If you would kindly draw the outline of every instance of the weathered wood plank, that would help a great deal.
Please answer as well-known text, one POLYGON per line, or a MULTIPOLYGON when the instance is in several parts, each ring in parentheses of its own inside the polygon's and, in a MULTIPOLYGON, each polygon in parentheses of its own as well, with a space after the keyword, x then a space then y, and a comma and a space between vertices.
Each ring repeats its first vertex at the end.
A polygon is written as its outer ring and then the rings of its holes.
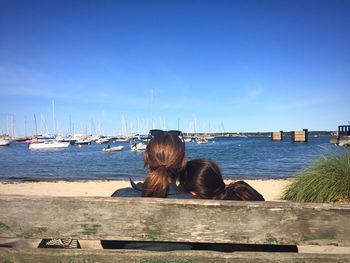
POLYGON ((309 254, 287 253, 242 252, 224 253, 209 251, 183 251, 159 252, 132 250, 75 250, 53 249, 0 249, 0 263, 4 262, 8 263, 27 262, 58 262, 62 263, 69 262, 69 263, 96 262, 102 263, 109 262, 124 262, 157 263, 212 263, 216 262, 229 263, 233 262, 238 263, 263 262, 277 262, 320 263, 339 262, 343 263, 350 262, 350 258, 349 254, 309 254))
POLYGON ((41 238, 68 237, 80 239, 98 239, 156 241, 234 243, 261 244, 312 244, 350 246, 350 205, 346 204, 339 205, 327 204, 305 204, 282 202, 246 202, 199 200, 186 200, 143 198, 107 198, 85 197, 53 197, 13 196, 0 196, 0 237, 5 238, 19 237, 32 238, 41 238))

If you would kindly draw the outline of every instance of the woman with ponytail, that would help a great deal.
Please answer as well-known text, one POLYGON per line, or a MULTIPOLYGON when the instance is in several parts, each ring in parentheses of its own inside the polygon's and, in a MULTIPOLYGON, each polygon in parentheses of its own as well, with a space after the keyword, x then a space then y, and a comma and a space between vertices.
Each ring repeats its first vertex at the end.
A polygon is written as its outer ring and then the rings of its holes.
MULTIPOLYGON (((144 166, 148 169, 148 173, 143 183, 135 184, 130 178, 131 187, 119 189, 112 194, 112 197, 147 197, 170 198, 195 198, 194 196, 181 190, 177 185, 177 183, 180 173, 184 168, 187 161, 185 151, 185 146, 179 137, 179 135, 174 132, 166 132, 160 131, 158 135, 153 138, 148 144, 144 156, 144 166)), ((154 242, 135 242, 106 240, 102 240, 101 243, 102 247, 106 249, 136 249, 160 251, 183 250, 187 250, 192 249, 192 245, 183 243, 170 243, 164 242, 160 243, 154 242)))
POLYGON ((216 163, 207 159, 195 159, 187 162, 185 169, 182 172, 180 178, 180 184, 183 190, 194 195, 204 199, 234 200, 249 201, 264 201, 263 196, 247 183, 243 181, 238 181, 225 186, 220 169, 216 163))
POLYGON ((142 197, 168 197, 169 194, 172 195, 175 189, 179 190, 176 185, 180 173, 184 168, 187 162, 185 150, 185 145, 177 135, 169 132, 163 132, 150 141, 144 154, 144 165, 148 170, 148 174, 144 182, 142 192, 142 197), (169 192, 169 186, 171 191, 169 192))
POLYGON ((147 146, 144 156, 144 165, 148 172, 144 182, 136 184, 131 180, 131 187, 119 189, 113 193, 112 197, 148 197, 171 198, 194 198, 189 194, 184 192, 179 188, 177 187, 177 183, 180 173, 185 167, 187 160, 185 150, 185 145, 175 132, 165 132, 161 131, 158 135, 151 139, 147 146))

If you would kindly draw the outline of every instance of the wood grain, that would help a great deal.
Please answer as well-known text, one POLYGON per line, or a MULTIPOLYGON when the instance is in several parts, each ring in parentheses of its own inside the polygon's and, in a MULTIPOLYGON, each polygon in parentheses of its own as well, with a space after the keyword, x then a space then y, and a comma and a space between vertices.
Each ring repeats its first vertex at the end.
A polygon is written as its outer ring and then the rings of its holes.
POLYGON ((196 242, 261 244, 301 244, 350 246, 350 204, 306 204, 283 202, 250 202, 228 201, 159 199, 153 198, 128 198, 60 197, 10 196, 0 196, 0 238, 53 238, 66 237, 80 239, 96 239, 155 241, 196 242))

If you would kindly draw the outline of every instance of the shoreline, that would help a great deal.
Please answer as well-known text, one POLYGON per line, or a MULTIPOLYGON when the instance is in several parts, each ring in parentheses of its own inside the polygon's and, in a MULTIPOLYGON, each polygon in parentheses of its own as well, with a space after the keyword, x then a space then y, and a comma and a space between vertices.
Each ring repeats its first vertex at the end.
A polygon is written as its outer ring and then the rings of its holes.
MULTIPOLYGON (((19 181, 10 180, 6 181, 0 181, 0 195, 32 195, 55 196, 88 196, 109 197, 117 189, 125 187, 130 187, 129 181, 125 180, 57 180, 19 181)), ((249 184, 264 196, 266 201, 275 201, 279 200, 285 188, 291 183, 292 179, 256 179, 243 180, 249 184)), ((239 180, 225 180, 226 183, 233 182, 239 180)))
MULTIPOLYGON (((63 179, 55 178, 1 178, 0 183, 6 184, 25 183, 46 182, 99 182, 103 182, 107 181, 112 182, 127 182, 130 180, 125 178, 117 179, 113 179, 105 178, 107 179, 91 178, 81 178, 83 179, 75 178, 71 178, 73 179, 67 178, 63 179)), ((285 181, 292 180, 296 177, 295 176, 291 176, 289 177, 285 177, 269 178, 265 179, 261 178, 224 178, 225 183, 226 182, 245 181, 285 181)), ((144 178, 142 180, 138 179, 130 178, 134 180, 133 181, 137 182, 141 182, 144 178)))

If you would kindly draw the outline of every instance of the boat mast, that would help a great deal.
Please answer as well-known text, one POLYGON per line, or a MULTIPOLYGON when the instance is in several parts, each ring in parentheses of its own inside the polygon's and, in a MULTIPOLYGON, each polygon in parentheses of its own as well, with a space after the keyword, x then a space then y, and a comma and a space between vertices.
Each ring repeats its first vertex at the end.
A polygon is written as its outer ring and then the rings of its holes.
POLYGON ((34 113, 35 130, 35 136, 37 137, 38 134, 37 129, 37 123, 36 116, 34 113))
POLYGON ((25 115, 24 126, 25 137, 27 137, 27 118, 25 115))
POLYGON ((151 111, 151 129, 155 129, 154 122, 154 114, 153 109, 154 111, 153 107, 154 109, 154 91, 152 88, 151 91, 150 105, 151 111))
POLYGON ((222 131, 222 135, 223 137, 225 132, 225 128, 223 122, 223 121, 221 123, 222 131))
POLYGON ((53 127, 54 135, 56 135, 56 130, 55 115, 55 108, 54 99, 52 99, 52 107, 53 121, 53 127))
POLYGON ((7 114, 6 119, 7 117, 6 126, 6 134, 9 135, 10 135, 9 124, 9 114, 7 114))
POLYGON ((71 114, 69 114, 69 135, 73 135, 72 132, 72 127, 71 118, 71 114))

